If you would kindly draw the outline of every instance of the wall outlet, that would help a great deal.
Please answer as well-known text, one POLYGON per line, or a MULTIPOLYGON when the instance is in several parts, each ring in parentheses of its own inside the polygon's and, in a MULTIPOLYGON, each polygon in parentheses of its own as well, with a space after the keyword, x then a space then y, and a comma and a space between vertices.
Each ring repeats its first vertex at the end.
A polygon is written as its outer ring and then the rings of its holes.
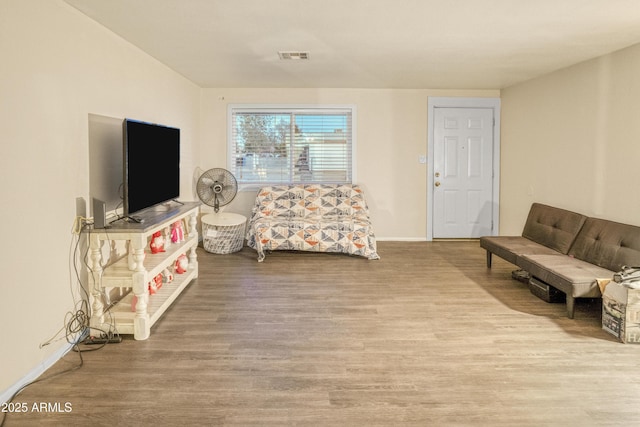
POLYGON ((419 159, 418 159, 420 164, 426 164, 427 162, 427 156, 425 155, 419 155, 419 159))

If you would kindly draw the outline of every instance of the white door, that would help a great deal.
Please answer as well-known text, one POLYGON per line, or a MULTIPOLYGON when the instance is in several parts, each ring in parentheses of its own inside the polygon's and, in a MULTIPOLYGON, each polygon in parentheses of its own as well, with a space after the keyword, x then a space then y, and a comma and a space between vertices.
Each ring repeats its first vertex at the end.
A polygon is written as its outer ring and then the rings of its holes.
POLYGON ((494 119, 494 110, 490 108, 435 108, 434 117, 433 176, 431 181, 433 198, 433 238, 475 238, 492 234, 493 208, 493 191, 494 167, 493 163, 494 119))

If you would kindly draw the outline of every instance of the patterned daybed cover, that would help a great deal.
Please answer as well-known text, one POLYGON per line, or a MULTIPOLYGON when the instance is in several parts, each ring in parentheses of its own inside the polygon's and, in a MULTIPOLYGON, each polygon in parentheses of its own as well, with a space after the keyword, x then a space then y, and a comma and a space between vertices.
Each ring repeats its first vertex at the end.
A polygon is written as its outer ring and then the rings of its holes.
POLYGON ((265 251, 282 250, 291 250, 325 252, 335 252, 361 256, 371 259, 378 259, 375 237, 362 189, 356 184, 302 184, 298 185, 280 185, 263 187, 258 192, 249 223, 247 234, 248 246, 258 251, 258 261, 264 261, 265 251))

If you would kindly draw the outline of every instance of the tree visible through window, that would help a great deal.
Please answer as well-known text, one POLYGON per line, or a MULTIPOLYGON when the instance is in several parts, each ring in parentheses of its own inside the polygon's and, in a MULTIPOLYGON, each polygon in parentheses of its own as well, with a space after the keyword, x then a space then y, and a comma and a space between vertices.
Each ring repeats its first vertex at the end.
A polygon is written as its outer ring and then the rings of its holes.
POLYGON ((353 108, 267 108, 235 107, 231 106, 229 147, 230 157, 229 167, 240 183, 348 183, 352 182, 353 124, 353 108))

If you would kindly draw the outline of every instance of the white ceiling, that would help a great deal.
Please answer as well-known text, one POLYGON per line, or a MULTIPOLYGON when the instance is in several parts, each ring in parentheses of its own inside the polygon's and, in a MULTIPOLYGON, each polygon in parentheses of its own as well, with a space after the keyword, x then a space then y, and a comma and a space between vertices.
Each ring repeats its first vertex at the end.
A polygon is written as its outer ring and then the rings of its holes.
POLYGON ((640 0, 100 0, 64 0, 74 7, 202 87, 262 87, 489 89, 500 89, 640 42, 640 0), (281 51, 309 51, 310 59, 306 61, 281 61, 276 52, 281 51))

